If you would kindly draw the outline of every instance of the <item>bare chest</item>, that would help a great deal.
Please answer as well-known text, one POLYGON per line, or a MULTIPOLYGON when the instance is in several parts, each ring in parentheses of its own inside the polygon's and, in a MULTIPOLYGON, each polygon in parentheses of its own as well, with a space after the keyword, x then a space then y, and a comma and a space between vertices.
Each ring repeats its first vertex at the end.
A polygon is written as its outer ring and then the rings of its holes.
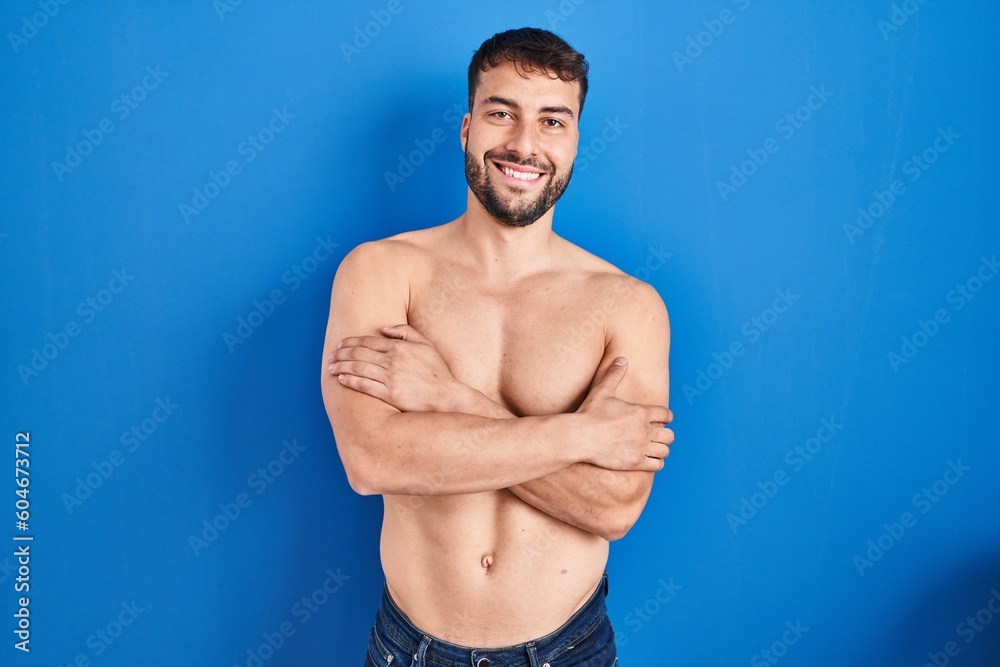
POLYGON ((589 294, 571 281, 533 281, 514 286, 488 289, 469 283, 457 274, 442 271, 411 287, 408 323, 429 338, 441 353, 457 379, 477 389, 518 415, 550 414, 574 410, 585 396, 604 351, 607 313, 601 308, 597 296, 589 294))

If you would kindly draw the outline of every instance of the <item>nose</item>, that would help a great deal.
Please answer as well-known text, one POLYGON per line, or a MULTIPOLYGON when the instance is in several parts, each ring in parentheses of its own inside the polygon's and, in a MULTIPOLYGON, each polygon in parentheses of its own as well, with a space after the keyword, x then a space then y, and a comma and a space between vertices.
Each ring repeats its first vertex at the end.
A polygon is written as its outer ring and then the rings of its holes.
POLYGON ((536 155, 538 150, 538 140, 537 129, 534 124, 529 122, 520 121, 511 127, 509 135, 505 144, 506 149, 519 155, 523 158, 536 155))

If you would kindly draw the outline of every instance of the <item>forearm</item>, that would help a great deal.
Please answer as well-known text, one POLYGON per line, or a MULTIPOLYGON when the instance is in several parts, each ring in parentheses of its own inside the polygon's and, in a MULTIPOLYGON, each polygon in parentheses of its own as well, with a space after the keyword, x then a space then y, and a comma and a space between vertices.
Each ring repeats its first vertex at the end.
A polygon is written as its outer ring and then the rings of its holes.
POLYGON ((514 419, 490 418, 460 413, 414 412, 390 414, 356 433, 346 434, 341 450, 353 486, 361 493, 395 495, 443 495, 476 493, 501 489, 527 481, 539 475, 557 471, 587 457, 584 444, 566 439, 564 432, 578 427, 573 420, 573 415, 559 415, 514 419))
POLYGON ((510 487, 509 490, 525 502, 557 519, 610 541, 620 539, 634 524, 643 510, 651 488, 653 473, 637 471, 611 471, 586 463, 577 463, 558 471, 533 480, 510 487))
MULTIPOLYGON (((559 520, 609 540, 619 539, 634 524, 642 510, 651 488, 653 474, 639 471, 610 471, 582 461, 548 474, 536 474, 534 479, 510 486, 509 490, 525 502, 559 520)), ((495 418, 513 417, 512 413, 479 392, 472 390, 457 395, 453 409, 466 413, 495 418)))

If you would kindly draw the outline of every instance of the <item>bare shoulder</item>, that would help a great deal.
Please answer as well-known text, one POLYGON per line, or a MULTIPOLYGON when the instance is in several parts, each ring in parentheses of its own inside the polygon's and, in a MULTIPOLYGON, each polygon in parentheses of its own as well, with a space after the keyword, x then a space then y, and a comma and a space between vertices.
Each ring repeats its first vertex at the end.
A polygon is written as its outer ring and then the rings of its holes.
POLYGON ((665 331, 669 330, 667 311, 662 297, 652 285, 627 274, 611 263, 565 240, 566 256, 584 291, 606 311, 614 313, 608 320, 609 328, 634 327, 638 326, 665 331))
POLYGON ((353 278, 363 278, 367 276, 390 282, 401 280, 405 281, 430 261, 430 254, 440 233, 441 226, 405 232, 386 238, 361 243, 344 256, 337 274, 349 274, 353 278))

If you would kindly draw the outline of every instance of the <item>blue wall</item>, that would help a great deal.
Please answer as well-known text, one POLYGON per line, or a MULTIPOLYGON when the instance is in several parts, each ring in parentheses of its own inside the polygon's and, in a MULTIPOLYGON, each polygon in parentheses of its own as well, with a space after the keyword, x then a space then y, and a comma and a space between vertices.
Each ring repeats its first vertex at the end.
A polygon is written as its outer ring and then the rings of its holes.
POLYGON ((998 77, 995 3, 682 1, 667 3, 568 0, 469 7, 459 1, 96 3, 16 0, 1 8, 3 201, 0 250, 6 308, 2 323, 4 457, 0 571, 3 665, 253 665, 260 645, 267 665, 359 664, 382 583, 376 547, 382 502, 351 493, 336 453, 316 381, 330 285, 341 257, 357 243, 454 218, 466 195, 457 130, 465 105, 465 66, 478 43, 497 30, 529 24, 554 29, 587 54, 593 70, 575 179, 556 211, 556 231, 658 287, 673 322, 672 399, 678 441, 638 526, 612 549, 610 606, 624 665, 986 665, 1000 654, 1000 582, 996 408, 1000 233, 996 226, 998 77), (15 649, 17 546, 30 543, 30 656, 15 649), (30 518, 27 532, 15 528, 14 439, 30 430, 30 518))

